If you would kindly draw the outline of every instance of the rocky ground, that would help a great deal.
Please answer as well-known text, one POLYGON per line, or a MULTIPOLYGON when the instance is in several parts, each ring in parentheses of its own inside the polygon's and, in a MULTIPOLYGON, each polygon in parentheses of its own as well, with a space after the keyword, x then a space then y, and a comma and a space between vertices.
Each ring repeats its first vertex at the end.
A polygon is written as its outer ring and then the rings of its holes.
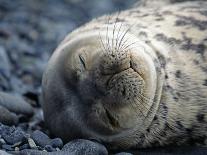
POLYGON ((130 7, 136 0, 129 0, 125 1, 121 0, 26 0, 20 0, 16 1, 10 0, 0 0, 0 122, 3 124, 0 124, 0 154, 6 154, 6 152, 10 154, 67 154, 108 154, 107 150, 103 145, 87 140, 76 140, 64 145, 61 139, 52 137, 44 125, 43 114, 41 108, 41 82, 42 74, 49 58, 54 50, 67 33, 68 33, 77 27, 93 18, 106 13, 110 13, 130 7))

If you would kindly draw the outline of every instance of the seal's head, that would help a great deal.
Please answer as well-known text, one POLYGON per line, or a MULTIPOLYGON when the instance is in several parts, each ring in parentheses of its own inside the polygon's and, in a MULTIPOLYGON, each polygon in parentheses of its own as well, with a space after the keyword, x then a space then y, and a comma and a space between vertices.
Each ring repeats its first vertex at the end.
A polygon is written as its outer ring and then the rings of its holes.
MULTIPOLYGON (((52 132, 66 140, 77 138, 91 138, 99 140, 116 147, 129 147, 136 144, 138 136, 146 130, 155 115, 159 103, 160 87, 160 77, 159 68, 156 63, 156 56, 153 50, 135 36, 131 34, 129 29, 115 31, 115 25, 110 25, 102 30, 91 30, 71 36, 67 39, 58 47, 50 60, 46 71, 43 78, 43 94, 44 100, 43 109, 46 122, 52 132)), ((116 22, 117 27, 122 27, 116 22)))

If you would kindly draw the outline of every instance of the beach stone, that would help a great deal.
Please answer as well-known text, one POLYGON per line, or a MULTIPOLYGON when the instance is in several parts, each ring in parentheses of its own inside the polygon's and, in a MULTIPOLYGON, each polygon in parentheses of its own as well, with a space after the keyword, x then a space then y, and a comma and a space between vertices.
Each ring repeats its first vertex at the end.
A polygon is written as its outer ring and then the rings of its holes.
POLYGON ((96 142, 91 141, 83 139, 78 139, 71 141, 65 145, 64 146, 61 151, 68 152, 68 154, 82 155, 96 155, 94 154, 103 155, 108 155, 108 153, 107 149, 103 145, 96 142))
POLYGON ((8 56, 4 47, 2 46, 0 46, 0 67, 1 73, 2 73, 7 77, 9 78, 10 74, 11 67, 8 56))
POLYGON ((11 112, 7 109, 0 105, 0 122, 7 125, 16 125, 18 122, 18 116, 16 114, 11 112))
MULTIPOLYGON (((27 149, 20 151, 20 155, 51 155, 49 153, 45 151, 35 150, 30 149, 27 149)), ((69 154, 68 153, 68 155, 69 155, 69 154)))
POLYGON ((7 151, 13 151, 15 149, 11 147, 13 146, 11 145, 3 144, 2 146, 2 150, 3 149, 7 151))
POLYGON ((31 149, 37 149, 37 146, 33 139, 29 138, 28 139, 28 143, 31 149))
POLYGON ((9 111, 19 114, 31 115, 33 114, 33 110, 32 106, 25 101, 22 97, 18 96, 14 96, 7 93, 1 92, 0 93, 0 105, 8 109, 9 111))
POLYGON ((2 150, 0 150, 0 155, 12 155, 2 150))
POLYGON ((125 152, 121 152, 119 153, 114 154, 116 155, 133 155, 133 154, 125 152))
POLYGON ((49 145, 50 145, 54 148, 58 148, 56 147, 61 148, 63 147, 63 141, 59 138, 54 138, 56 139, 52 139, 49 143, 49 145))
POLYGON ((57 150, 50 145, 46 145, 44 148, 47 152, 52 152, 57 150))
POLYGON ((38 130, 34 131, 31 135, 31 137, 37 145, 43 148, 48 144, 49 144, 49 143, 51 140, 46 134, 38 130))
POLYGON ((1 134, 3 139, 7 142, 5 143, 12 145, 16 143, 25 141, 25 133, 21 130, 17 128, 13 127, 2 127, 0 131, 1 134))
POLYGON ((25 144, 19 147, 20 150, 29 149, 30 147, 30 145, 29 144, 25 144))

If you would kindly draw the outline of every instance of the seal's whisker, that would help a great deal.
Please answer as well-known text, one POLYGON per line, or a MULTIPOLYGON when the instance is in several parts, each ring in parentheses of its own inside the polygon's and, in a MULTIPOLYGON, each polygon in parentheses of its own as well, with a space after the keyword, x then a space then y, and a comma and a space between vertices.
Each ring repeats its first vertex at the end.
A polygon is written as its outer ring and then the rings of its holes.
POLYGON ((135 24, 133 24, 127 28, 125 32, 124 31, 118 46, 118 51, 126 35, 131 29, 135 24))
POLYGON ((118 46, 119 38, 121 36, 119 36, 121 29, 123 25, 123 22, 121 22, 121 24, 119 28, 117 33, 116 42, 115 51, 118 51, 118 47, 117 49, 118 46))
MULTIPOLYGON (((120 13, 121 12, 118 12, 117 17, 115 19, 115 23, 113 28, 113 32, 112 45, 112 49, 114 52, 114 38, 115 34, 116 26, 118 22, 118 17, 120 13)), ((113 54, 113 53, 112 52, 112 54, 113 54)))
POLYGON ((105 53, 103 52, 107 52, 107 50, 105 46, 101 36, 99 31, 99 37, 101 44, 101 46, 103 54, 105 53))
POLYGON ((107 25, 107 26, 106 30, 107 28, 106 32, 107 30, 106 35, 106 45, 108 50, 107 53, 110 53, 110 48, 109 41, 108 30, 109 32, 108 28, 109 30, 109 24, 110 16, 108 16, 107 25))

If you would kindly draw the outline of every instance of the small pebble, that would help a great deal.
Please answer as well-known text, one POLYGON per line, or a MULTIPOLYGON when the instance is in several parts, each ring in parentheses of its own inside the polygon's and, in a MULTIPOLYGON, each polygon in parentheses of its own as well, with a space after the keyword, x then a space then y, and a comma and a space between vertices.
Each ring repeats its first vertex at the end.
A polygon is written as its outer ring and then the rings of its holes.
POLYGON ((17 114, 19 114, 32 115, 34 111, 33 110, 32 106, 23 99, 23 97, 19 96, 15 96, 7 93, 1 92, 0 93, 0 105, 8 109, 8 110, 17 114))
POLYGON ((63 141, 59 138, 54 138, 56 139, 52 139, 49 143, 49 145, 50 145, 54 148, 60 148, 60 150, 63 146, 63 141))
POLYGON ((28 142, 31 149, 37 149, 37 145, 35 143, 33 139, 29 138, 28 137, 28 142))
POLYGON ((2 150, 0 150, 0 155, 12 155, 2 150))
POLYGON ((12 145, 3 144, 2 146, 2 150, 3 149, 7 151, 14 151, 14 148, 12 148, 12 145))
POLYGON ((25 144, 19 147, 20 150, 29 149, 30 147, 30 145, 29 144, 25 144))
POLYGON ((34 131, 31 135, 31 137, 37 145, 43 148, 48 144, 49 144, 49 143, 51 140, 46 134, 38 130, 34 131))
POLYGON ((5 127, 3 128, 1 134, 2 132, 2 137, 7 143, 12 145, 19 142, 24 141, 25 137, 25 134, 22 130, 18 129, 14 128, 16 127, 5 127))
POLYGON ((1 138, 0 139, 0 147, 4 144, 6 144, 5 140, 1 138))
MULTIPOLYGON (((36 150, 26 149, 24 151, 23 149, 20 153, 20 155, 50 155, 48 152, 36 150)), ((54 155, 59 155, 57 154, 51 154, 54 155)), ((68 155, 70 155, 69 153, 68 155)), ((65 155, 66 155, 66 154, 65 153, 65 155)))
POLYGON ((133 154, 125 152, 121 152, 119 153, 114 154, 116 155, 133 155, 133 154))
POLYGON ((50 145, 46 145, 44 148, 47 152, 52 152, 57 150, 50 145))
POLYGON ((108 153, 107 149, 103 145, 96 142, 91 141, 83 139, 78 139, 71 141, 65 145, 64 146, 62 149, 62 151, 67 151, 69 155, 70 154, 74 154, 81 155, 83 154, 88 155, 108 155, 108 153))

